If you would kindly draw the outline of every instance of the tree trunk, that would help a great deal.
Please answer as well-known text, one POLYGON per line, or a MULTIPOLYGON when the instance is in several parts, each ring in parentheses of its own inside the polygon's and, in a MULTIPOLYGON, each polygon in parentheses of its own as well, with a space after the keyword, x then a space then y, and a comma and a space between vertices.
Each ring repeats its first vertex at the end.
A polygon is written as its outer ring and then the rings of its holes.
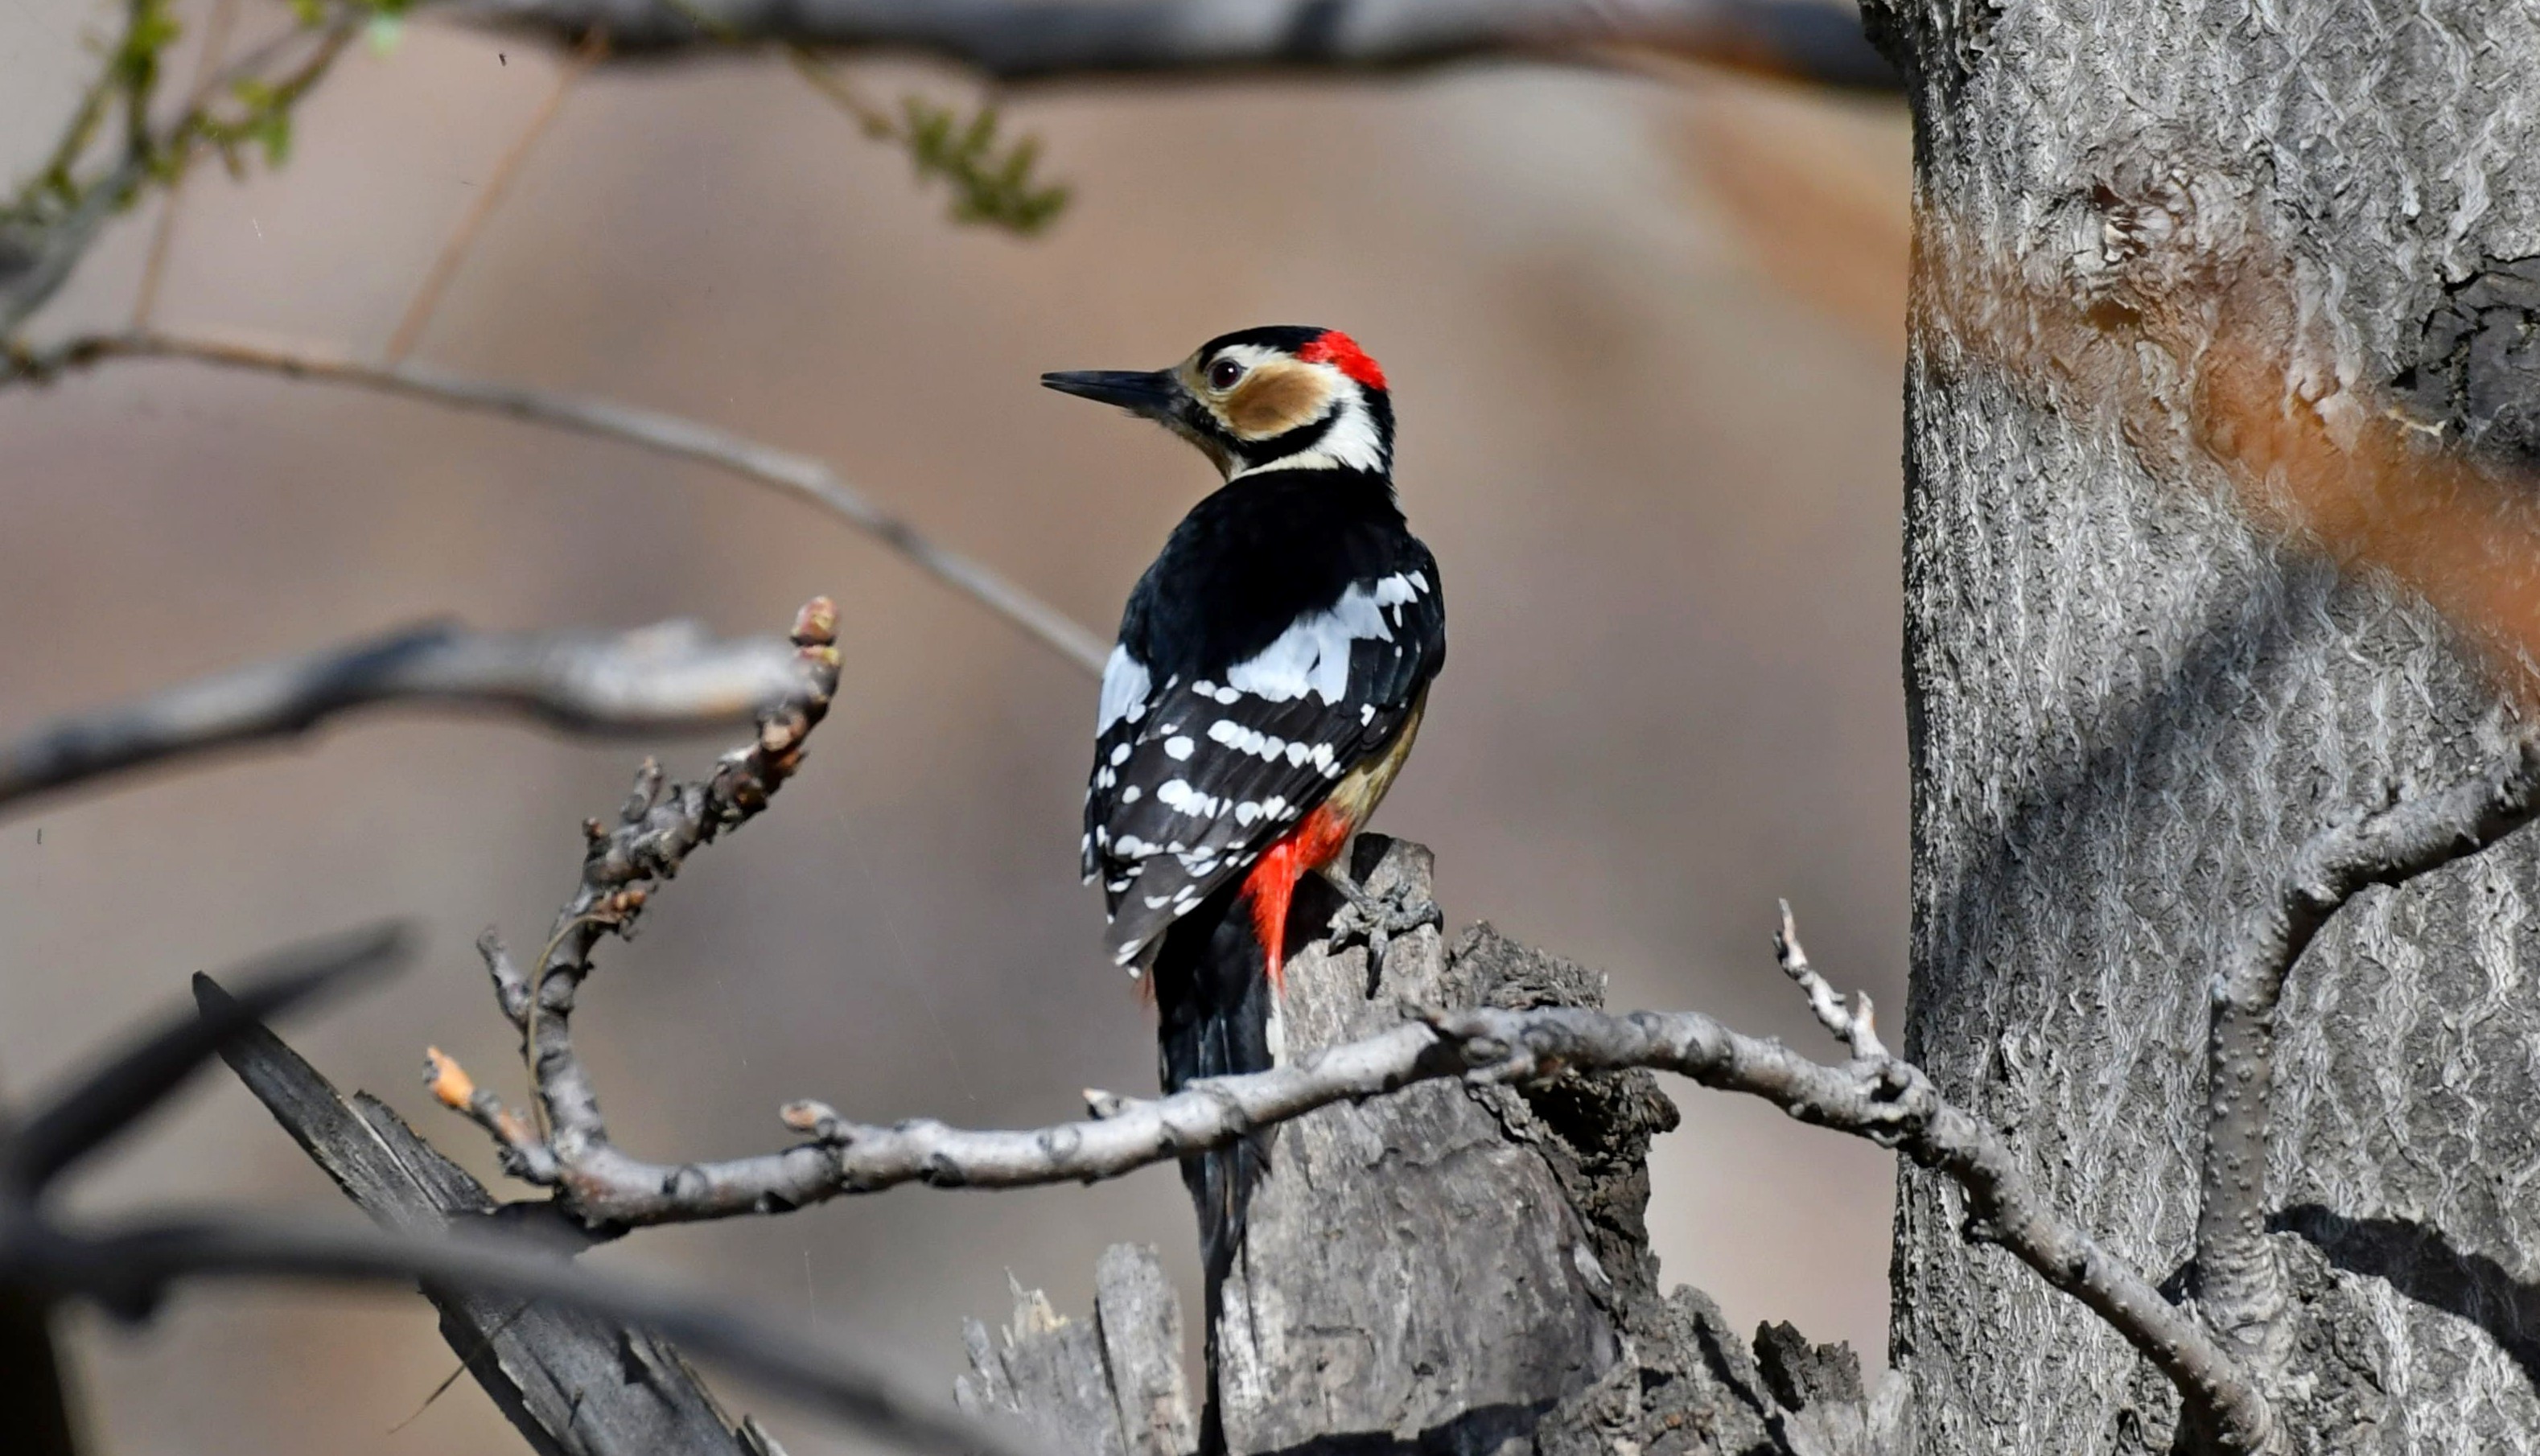
MULTIPOLYGON (((2527 467, 2540 437, 2540 6, 2485 0, 2286 0, 2202 6, 2109 6, 2094 0, 1887 0, 1869 20, 1911 78, 1917 113, 1917 272, 1907 397, 1906 641, 1914 809, 1912 988, 1906 1053, 2026 1149, 2041 1186, 2153 1277, 2187 1287, 2205 1085, 2206 984, 2236 922, 2323 822, 2469 772, 2498 692, 2489 623, 2437 608, 2460 584, 2373 544, 2442 450, 2527 467), (2319 508, 2368 458, 2422 463, 2362 484, 2372 510, 2349 520, 2319 508)), ((2268 1192, 2298 1299, 2308 1387, 2279 1392, 2302 1451, 2540 1451, 2540 1199, 2533 1195, 2540 1007, 2529 837, 2397 891, 2367 892, 2313 944, 2288 994, 2268 1192)), ((2117 1336, 1998 1251, 1962 1239, 1962 1202, 1943 1178, 1908 1168, 1900 1180, 1892 1359, 1912 1380, 1918 1453, 2166 1451, 2178 1403, 2117 1336)))

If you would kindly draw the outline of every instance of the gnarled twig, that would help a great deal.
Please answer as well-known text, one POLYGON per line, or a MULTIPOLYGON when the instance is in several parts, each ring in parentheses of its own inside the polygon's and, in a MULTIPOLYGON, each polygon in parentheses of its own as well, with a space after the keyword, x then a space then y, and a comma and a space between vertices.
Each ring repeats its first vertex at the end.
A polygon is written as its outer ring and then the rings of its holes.
POLYGON ((2288 978, 2302 953, 2337 911, 2370 885, 2394 886, 2479 853, 2540 814, 2540 738, 2525 737, 2481 775, 2443 791, 2333 824, 2310 839, 2287 867, 2273 899, 2249 911, 2212 984, 2207 1133, 2195 1264, 2199 1310, 2209 1325, 2245 1360, 2270 1378, 2286 1374, 2293 1337, 2287 1323, 2288 1291, 2267 1233, 2267 1150, 2271 1134, 2276 1015, 2288 978))

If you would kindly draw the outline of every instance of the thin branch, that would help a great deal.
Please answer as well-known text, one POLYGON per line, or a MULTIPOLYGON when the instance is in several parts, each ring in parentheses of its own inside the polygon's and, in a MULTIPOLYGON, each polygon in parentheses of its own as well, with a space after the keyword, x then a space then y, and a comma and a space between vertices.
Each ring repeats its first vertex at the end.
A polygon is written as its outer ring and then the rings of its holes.
MULTIPOLYGON (((817 505, 844 520, 1094 676, 1099 674, 1108 647, 1080 624, 977 561, 941 545, 847 483, 819 459, 778 450, 692 420, 610 401, 482 379, 411 363, 390 368, 359 363, 326 348, 199 335, 129 333, 80 337, 14 360, 16 375, 38 380, 114 359, 172 359, 349 386, 583 433, 709 465, 817 505)), ((10 379, 9 361, 0 360, 0 383, 10 379)))
MULTIPOLYGON (((525 982, 500 955, 489 955, 507 1012, 522 1027, 524 1054, 535 1088, 541 1132, 567 1158, 607 1141, 597 1097, 572 1046, 569 1028, 578 987, 591 971, 590 952, 603 934, 629 935, 648 898, 647 884, 674 876, 689 854, 756 815, 800 765, 807 736, 826 714, 838 675, 835 607, 825 598, 815 598, 799 612, 792 634, 808 684, 798 695, 761 713, 753 741, 725 755, 706 782, 666 786, 659 766, 648 759, 613 827, 592 819, 585 823, 587 848, 579 885, 559 913, 549 939, 525 982)), ((435 1083, 446 1091, 456 1065, 436 1056, 435 1083)))
MULTIPOLYGON (((183 200, 185 182, 190 170, 181 168, 169 177, 160 209, 153 228, 142 276, 136 294, 131 327, 137 330, 148 326, 156 308, 183 200)), ((216 0, 188 93, 198 97, 207 93, 223 62, 239 7, 239 0, 216 0)))
POLYGON ((505 196, 532 150, 560 113, 569 95, 605 48, 598 33, 561 61, 553 85, 521 133, 512 142, 477 188, 471 204, 437 254, 383 350, 382 363, 390 369, 402 362, 415 345, 481 230, 505 196))
POLYGON ((1781 922, 1774 940, 1777 961, 1788 977, 1800 988, 1821 1027, 1848 1047, 1857 1061, 1881 1061, 1891 1056, 1875 1031, 1874 1006, 1868 993, 1856 990, 1849 1006, 1811 966, 1798 936, 1795 918, 1787 900, 1778 901, 1781 922))
POLYGON ((1856 11, 1817 0, 433 0, 436 11, 472 23, 569 37, 604 29, 618 52, 652 53, 744 41, 785 41, 831 49, 891 49, 929 53, 1008 82, 1142 75, 1278 71, 1394 71, 1497 55, 1586 59, 1590 47, 1629 45, 1658 48, 1842 87, 1894 91, 1897 76, 1864 38, 1856 11))
POLYGON ((877 1373, 874 1361, 849 1359, 810 1331, 736 1317, 703 1300, 578 1269, 549 1249, 486 1226, 470 1237, 441 1237, 230 1216, 146 1220, 93 1233, 57 1224, 41 1195, 63 1172, 162 1104, 193 1070, 243 1039, 262 1034, 259 1017, 400 958, 406 936, 391 927, 280 951, 242 972, 237 995, 214 994, 187 1014, 147 1027, 63 1089, 39 1101, 20 1125, 0 1126, 0 1304, 32 1299, 36 1309, 68 1295, 90 1298, 126 1319, 145 1318, 177 1280, 236 1277, 432 1285, 554 1302, 672 1338, 892 1444, 920 1451, 1024 1456, 1031 1449, 1013 1431, 906 1395, 877 1373))
POLYGON ((70 213, 40 231, 30 253, 4 261, 11 266, 0 267, 0 341, 7 341, 21 323, 48 302, 74 270, 106 222, 134 196, 150 172, 145 160, 126 155, 102 178, 90 184, 70 213))
MULTIPOLYGON (((299 24, 201 79, 176 119, 154 134, 146 119, 156 77, 155 63, 138 85, 125 75, 117 57, 110 57, 76 108, 53 155, 18 198, 16 234, 0 233, 0 382, 9 379, 28 352, 15 336, 20 325, 53 298, 112 217, 124 209, 156 173, 179 176, 198 148, 228 145, 238 142, 237 122, 224 123, 212 110, 217 97, 251 81, 262 91, 270 113, 287 121, 288 107, 318 84, 368 16, 357 7, 322 25, 299 24), (126 139, 113 164, 90 181, 75 177, 78 164, 97 134, 105 108, 119 93, 124 104, 126 139), (306 41, 307 55, 269 79, 263 72, 306 41), (68 212, 30 206, 38 198, 56 199, 68 212)), ((128 30, 117 48, 133 39, 128 30)))
POLYGON ((901 1390, 875 1371, 878 1361, 841 1355, 828 1338, 762 1318, 741 1319, 706 1299, 595 1273, 509 1240, 489 1236, 437 1238, 271 1218, 206 1217, 136 1222, 96 1235, 72 1234, 22 1216, 0 1221, 0 1283, 25 1285, 55 1296, 82 1294, 126 1317, 147 1314, 175 1282, 212 1278, 292 1279, 333 1284, 363 1283, 409 1287, 414 1282, 552 1301, 658 1333, 765 1386, 894 1446, 952 1456, 1051 1456, 1009 1426, 976 1420, 901 1390))
POLYGON ((449 625, 428 625, 199 680, 119 707, 65 717, 0 748, 0 807, 110 775, 221 748, 295 736, 352 708, 390 703, 512 711, 578 732, 659 732, 732 724, 806 692, 806 675, 783 644, 761 638, 714 643, 690 623, 669 623, 621 635, 474 633, 449 625))
MULTIPOLYGON (((731 1428, 728 1417, 677 1350, 648 1331, 552 1303, 424 1283, 421 1292, 439 1314, 442 1334, 461 1362, 449 1381, 471 1375, 536 1450, 567 1453, 591 1447, 655 1456, 767 1456, 731 1428)), ((503 1216, 489 1191, 417 1136, 388 1107, 366 1094, 345 1095, 272 1031, 256 1026, 223 1047, 223 1060, 300 1147, 379 1226, 435 1235, 494 1215, 512 1231, 550 1234, 554 1220, 503 1216)), ((193 977, 197 1005, 215 1015, 234 1003, 211 977, 193 977)))
POLYGON ((2287 981, 2305 949, 2341 908, 2370 885, 2395 886, 2480 853, 2540 815, 2540 738, 2525 737, 2482 774, 2443 791, 2330 826, 2309 840, 2287 868, 2273 900, 2249 912, 2213 982, 2209 1048, 2207 1140, 2195 1262, 2198 1305, 2205 1319, 2243 1359, 2271 1378, 2287 1373, 2293 1346, 2284 1275, 2266 1231, 2268 1144, 2271 1141, 2277 1013, 2287 981))
MULTIPOLYGON (((1865 1007, 1846 1011, 1807 964, 1787 918, 1779 940, 1782 962, 1836 1036, 1868 1053, 1831 1068, 1694 1012, 1617 1014, 1575 1008, 1450 1010, 1262 1073, 1203 1080, 1161 1100, 1088 1091, 1092 1119, 1028 1131, 963 1131, 927 1119, 885 1127, 852 1124, 818 1101, 789 1103, 780 1117, 808 1141, 776 1152, 721 1161, 661 1164, 634 1158, 609 1142, 562 1013, 537 1021, 536 1090, 552 1111, 556 1132, 542 1138, 436 1050, 431 1084, 436 1097, 492 1134, 507 1172, 554 1190, 565 1213, 601 1230, 780 1212, 913 1182, 939 1187, 1006 1188, 1098 1181, 1223 1144, 1336 1102, 1364 1100, 1425 1079, 1534 1080, 1559 1074, 1643 1068, 1674 1072, 1708 1086, 1763 1097, 1799 1120, 1869 1139, 1948 1175, 1966 1191, 1969 1234, 2001 1245, 2101 1317, 2160 1368, 2236 1452, 2274 1451, 2270 1404, 2195 1316, 2164 1299, 2147 1279, 2050 1208, 2013 1152, 1979 1120, 1942 1097, 1921 1070, 1880 1050, 1865 1007)), ((495 944, 486 955, 506 1014, 521 1022, 519 974, 495 944)), ((589 874, 568 915, 602 896, 589 874)))

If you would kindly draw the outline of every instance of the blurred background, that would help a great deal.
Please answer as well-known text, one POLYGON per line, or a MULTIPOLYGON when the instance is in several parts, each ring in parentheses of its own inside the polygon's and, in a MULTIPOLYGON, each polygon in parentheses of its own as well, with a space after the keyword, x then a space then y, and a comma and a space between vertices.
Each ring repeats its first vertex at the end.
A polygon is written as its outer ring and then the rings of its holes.
MULTIPOLYGON (((1417 755, 1376 825, 1437 847, 1444 909, 1609 972, 1616 1005, 1698 1007, 1804 1046, 1820 1040, 1769 956, 1774 896, 1791 897, 1819 967, 1901 1015, 1907 833, 1897 558, 1899 383, 1909 135, 1902 107, 1706 72, 1473 65, 1382 81, 1067 87, 1008 99, 1075 201, 1043 238, 952 227, 942 198, 775 58, 600 69, 572 91, 420 341, 418 360, 670 410, 824 458, 887 504, 1107 634, 1134 577, 1211 476, 1199 456, 1147 426, 1036 387, 1042 369, 1161 366, 1218 331, 1269 321, 1345 327, 1383 363, 1396 388, 1403 502, 1447 572, 1454 647, 1417 755)), ((623 626, 687 615, 728 634, 779 631, 811 593, 839 599, 846 686, 803 775, 768 814, 659 893, 637 943, 605 946, 579 1024, 619 1141, 665 1159, 773 1147, 784 1099, 818 1095, 854 1117, 1026 1126, 1076 1115, 1080 1086, 1153 1086, 1149 1013, 1099 953, 1099 900, 1075 878, 1094 682, 840 523, 702 468, 507 423, 178 364, 127 364, 1 397, 0 732, 200 673, 444 613, 486 627, 623 626)), ((479 1175, 500 1184, 484 1141, 421 1094, 421 1049, 437 1043, 509 1093, 519 1075, 469 943, 488 923, 532 948, 576 876, 582 817, 613 807, 643 751, 692 775, 726 742, 568 743, 507 723, 367 717, 307 742, 34 805, 0 824, 0 1094, 24 1098, 135 1017, 181 1003, 186 973, 385 914, 418 917, 430 941, 407 976, 288 1028, 338 1084, 378 1090, 479 1175)), ((554 86, 556 55, 531 43, 419 22, 389 53, 351 56, 303 108, 289 165, 237 183, 208 166, 190 182, 159 317, 377 350, 474 191, 554 86)), ((779 1218, 645 1233, 600 1255, 807 1315, 935 1391, 959 1369, 959 1320, 1005 1315, 1009 1275, 1081 1312, 1105 1243, 1155 1241, 1197 1296, 1190 1212, 1170 1167, 1095 1188, 994 1195, 908 1189, 779 1218)), ((420 1299, 227 1289, 182 1297, 146 1329, 76 1319, 72 1345, 100 1447, 121 1456, 517 1451, 518 1439, 469 1381, 425 1404, 456 1364, 420 1299)), ((1882 1355, 1892 1166, 1882 1151, 1677 1082, 1685 1127, 1658 1147, 1651 1222, 1669 1278, 1709 1289, 1741 1326, 1770 1318, 1882 1355)), ((238 1084, 215 1075, 81 1187, 87 1208, 214 1201, 357 1216, 238 1084)), ((67 0, 0 5, 0 160, 15 178, 49 146, 111 17, 67 0)), ((125 317, 149 233, 147 209, 122 223, 44 316, 39 334, 125 317)), ((976 97, 955 73, 858 63, 872 93, 976 97)), ((842 1449, 816 1425, 718 1381, 803 1453, 842 1449)))

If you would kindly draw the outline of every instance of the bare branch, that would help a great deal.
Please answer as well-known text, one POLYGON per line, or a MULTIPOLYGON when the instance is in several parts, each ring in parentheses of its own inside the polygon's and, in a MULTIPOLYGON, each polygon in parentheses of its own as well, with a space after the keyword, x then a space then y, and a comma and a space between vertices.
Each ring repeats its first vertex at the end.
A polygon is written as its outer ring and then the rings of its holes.
POLYGON ((929 53, 1009 82, 1146 75, 1276 71, 1386 72, 1489 56, 1579 57, 1590 47, 1624 45, 1657 48, 1842 87, 1894 90, 1898 79, 1863 36, 1857 13, 1847 6, 1807 0, 437 0, 438 11, 469 22, 569 37, 604 30, 618 52, 662 52, 703 44, 779 40, 831 49, 891 49, 929 53))
MULTIPOLYGON (((808 734, 824 718, 838 678, 835 605, 815 597, 798 613, 791 636, 808 685, 789 700, 759 713, 754 740, 724 755, 706 782, 666 786, 659 765, 647 760, 613 827, 592 819, 584 825, 588 843, 579 885, 558 914, 549 939, 525 982, 490 934, 481 943, 506 1010, 523 1028, 524 1053, 534 1087, 542 1137, 565 1162, 607 1141, 596 1094, 572 1045, 570 1028, 577 989, 591 971, 590 951, 603 934, 629 935, 648 898, 647 883, 674 876, 690 853, 758 814, 800 765, 808 734)), ((455 1064, 437 1056, 433 1070, 436 1092, 453 1091, 465 1079, 455 1064)), ((506 1157, 526 1175, 535 1164, 514 1151, 506 1157)), ((468 1096, 448 1102, 477 1115, 472 1087, 468 1096)))
POLYGON ((136 194, 149 173, 144 161, 127 157, 90 186, 72 211, 35 235, 29 245, 0 235, 0 343, 5 343, 22 322, 45 305, 69 277, 106 223, 136 194))
POLYGON ((1674 1072, 1713 1087, 1764 1097, 1798 1119, 1890 1145, 1957 1180, 1968 1191, 1971 1225, 2100 1315, 2245 1441, 2237 1449, 2261 1450, 2272 1419, 2257 1392, 2193 1317, 2164 1299, 2141 1275, 2048 1208, 2012 1155, 1978 1120, 1942 1098, 1916 1067, 1891 1059, 1827 1068, 1773 1042, 1743 1036, 1697 1012, 1612 1014, 1575 1008, 1440 1012, 1432 1026, 1408 1025, 1264 1073, 1203 1081, 1167 1098, 1135 1101, 1094 1094, 1110 1116, 1028 1131, 961 1131, 926 1119, 884 1128, 848 1123, 820 1103, 789 1104, 784 1120, 812 1141, 775 1153, 725 1161, 662 1165, 633 1159, 603 1141, 586 1144, 558 1166, 552 1181, 580 1217, 611 1227, 783 1212, 835 1197, 916 1182, 938 1187, 1006 1188, 1102 1180, 1204 1149, 1337 1102, 1359 1100, 1439 1076, 1517 1081, 1576 1071, 1645 1068, 1674 1072))
POLYGON ((1031 1448, 1008 1428, 969 1418, 896 1390, 869 1360, 851 1359, 809 1331, 730 1315, 705 1300, 579 1270, 550 1249, 477 1221, 475 1237, 426 1236, 412 1217, 398 1233, 229 1216, 146 1220, 92 1233, 56 1222, 42 1196, 63 1171, 156 1106, 198 1065, 247 1041, 271 1039, 258 1017, 398 958, 406 936, 388 928, 281 951, 245 971, 236 997, 198 977, 196 1010, 138 1033, 64 1090, 40 1101, 20 1126, 0 1126, 0 1306, 36 1313, 65 1295, 90 1298, 126 1319, 149 1315, 175 1281, 210 1277, 286 1278, 334 1283, 413 1283, 551 1302, 674 1339, 890 1443, 921 1451, 1021 1456, 1031 1448))
POLYGON ((1778 902, 1781 920, 1775 938, 1776 957, 1784 972, 1800 988, 1819 1023, 1833 1036, 1847 1045, 1856 1060, 1875 1061, 1890 1056, 1876 1034, 1873 1005, 1866 992, 1856 991, 1849 1006, 1812 968, 1798 937, 1794 915, 1787 900, 1778 902))
POLYGON ((714 643, 691 624, 669 623, 621 635, 473 633, 451 625, 428 625, 199 680, 120 707, 65 718, 0 748, 0 807, 116 773, 225 747, 297 735, 350 709, 390 702, 521 712, 562 728, 583 732, 659 732, 733 723, 805 692, 807 675, 783 644, 759 638, 714 643))
MULTIPOLYGON (((522 1125, 436 1053, 435 1094, 493 1133, 508 1172, 554 1190, 567 1213, 605 1229, 791 1211, 815 1202, 916 1182, 938 1187, 1005 1188, 1097 1181, 1223 1144, 1336 1102, 1361 1100, 1438 1076, 1500 1081, 1545 1078, 1561 1072, 1643 1068, 1674 1072, 1709 1086, 1763 1097, 1799 1120, 1869 1139, 1948 1175, 1967 1192, 1970 1235, 1998 1243, 2107 1321, 2157 1365, 2237 1451, 2272 1451, 2273 1413, 2265 1398, 2195 1317, 2047 1205, 2012 1152, 1979 1120, 1946 1100, 1917 1067, 1881 1052, 1866 1011, 1845 1011, 1807 963, 1787 921, 1780 941, 1785 965, 1837 1034, 1860 1051, 1846 1067, 1825 1067, 1777 1043, 1743 1036, 1697 1012, 1609 1014, 1567 1007, 1450 1010, 1259 1074, 1203 1080, 1164 1099, 1128 1099, 1089 1089, 1093 1119, 1023 1131, 967 1131, 921 1119, 883 1128, 850 1123, 822 1102, 799 1101, 781 1110, 784 1123, 810 1141, 776 1152, 721 1161, 657 1164, 632 1157, 609 1142, 558 1014, 538 1028, 537 1082, 556 1118, 551 1139, 524 1142, 522 1125)), ((488 953, 499 990, 508 980, 498 953, 488 953)))
MULTIPOLYGON (((36 379, 120 358, 174 359, 355 387, 584 433, 710 465, 812 503, 843 519, 943 582, 993 611, 1091 674, 1099 675, 1108 647, 1094 634, 979 562, 940 545, 846 482, 821 460, 776 449, 680 417, 597 398, 558 393, 410 363, 389 367, 362 364, 324 347, 197 335, 141 332, 79 337, 15 360, 14 374, 36 379)), ((12 377, 9 361, 0 360, 0 383, 12 377)))
MULTIPOLYGON (((553 1453, 642 1453, 646 1456, 767 1456, 732 1421, 677 1350, 655 1334, 567 1306, 425 1283, 420 1290, 438 1313, 442 1333, 468 1373, 536 1450, 553 1453)), ((492 1216, 525 1232, 553 1233, 555 1220, 503 1214, 484 1186, 422 1140, 389 1107, 366 1093, 347 1097, 276 1034, 258 1025, 223 1047, 223 1060, 292 1139, 352 1202, 384 1229, 437 1234, 492 1216)), ((208 1015, 222 1012, 234 1002, 209 976, 193 978, 196 1003, 208 1015)))
POLYGON ((419 1280, 439 1285, 549 1300, 660 1334, 763 1385, 895 1446, 955 1456, 1049 1456, 1008 1426, 971 1418, 905 1392, 875 1372, 877 1361, 840 1355, 831 1340, 773 1321, 733 1317, 711 1301, 583 1270, 513 1240, 489 1236, 440 1238, 270 1218, 206 1217, 139 1222, 90 1237, 65 1232, 29 1217, 0 1222, 0 1281, 56 1295, 83 1294, 127 1317, 146 1314, 175 1282, 210 1278, 294 1279, 329 1283, 368 1283, 406 1286, 419 1280))
POLYGON ((2273 900, 2249 912, 2212 985, 2207 1141, 2196 1250, 2197 1302, 2205 1319, 2241 1357, 2270 1378, 2286 1374, 2293 1352, 2288 1289, 2267 1233, 2267 1152, 2271 1135, 2277 1012, 2287 981, 2303 952, 2338 910, 2370 885, 2395 886, 2477 854, 2540 815, 2540 738, 2526 736, 2483 773, 2441 792, 2332 825, 2309 839, 2287 868, 2273 900))

